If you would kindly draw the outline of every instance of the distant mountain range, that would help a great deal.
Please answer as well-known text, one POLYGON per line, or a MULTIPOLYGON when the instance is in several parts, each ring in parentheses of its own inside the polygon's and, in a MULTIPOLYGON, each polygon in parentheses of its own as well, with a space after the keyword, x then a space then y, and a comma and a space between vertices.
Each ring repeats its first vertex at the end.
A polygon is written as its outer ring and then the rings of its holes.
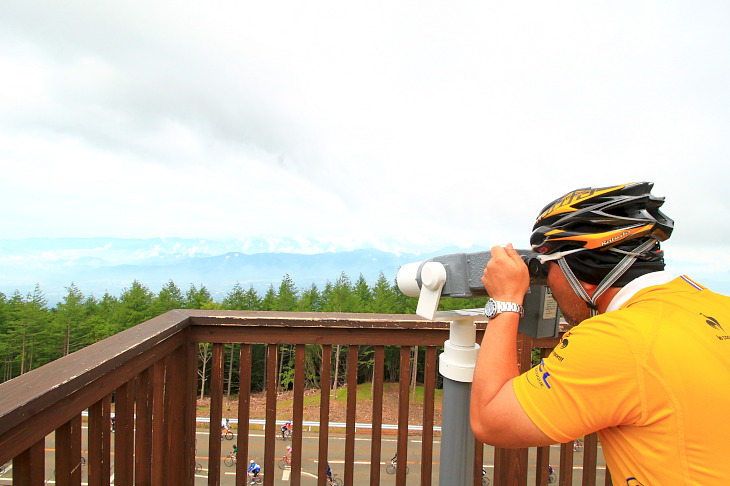
POLYGON ((0 240, 0 291, 9 297, 17 290, 26 296, 38 284, 52 307, 68 293, 66 289, 72 282, 87 296, 102 297, 106 291, 117 297, 136 279, 157 294, 170 279, 184 292, 193 284, 199 288, 203 284, 217 301, 221 301, 237 282, 246 290, 252 285, 262 296, 272 284, 276 290, 284 276, 288 275, 300 291, 315 283, 321 290, 328 281, 334 283, 344 271, 353 283, 361 273, 369 284, 374 284, 382 271, 389 282, 394 282, 397 271, 403 264, 442 254, 476 250, 453 248, 427 253, 403 253, 366 249, 347 251, 326 251, 313 242, 276 238, 262 238, 250 240, 211 240, 178 238, 134 239, 104 238, 36 238, 19 240, 0 240), (303 248, 314 253, 302 253, 303 248))
MULTIPOLYGON (((26 296, 38 284, 52 307, 68 293, 66 289, 72 282, 87 296, 102 297, 106 291, 117 297, 136 280, 147 286, 151 292, 158 293, 170 279, 185 293, 193 283, 198 289, 203 284, 217 302, 222 300, 238 281, 246 291, 252 285, 262 297, 272 284, 276 290, 286 274, 290 277, 299 290, 308 289, 314 282, 321 290, 328 281, 334 283, 343 272, 354 282, 361 274, 371 286, 376 282, 381 272, 392 284, 400 267, 404 264, 450 253, 481 251, 485 248, 469 248, 449 247, 430 251, 417 248, 401 251, 396 242, 382 242, 384 249, 361 249, 348 251, 333 247, 331 243, 299 239, 261 236, 247 239, 210 240, 195 238, 162 238, 140 239, 106 238, 56 238, 0 239, 0 292, 9 297, 17 290, 26 296)), ((667 269, 677 274, 686 273, 699 282, 720 293, 730 296, 730 273, 723 267, 709 269, 705 266, 687 261, 678 262, 668 259, 667 269)))

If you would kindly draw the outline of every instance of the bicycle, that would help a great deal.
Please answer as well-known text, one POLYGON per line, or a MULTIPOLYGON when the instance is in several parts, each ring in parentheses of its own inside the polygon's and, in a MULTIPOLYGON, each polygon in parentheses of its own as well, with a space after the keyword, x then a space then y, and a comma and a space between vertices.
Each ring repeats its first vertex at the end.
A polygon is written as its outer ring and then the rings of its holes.
MULTIPOLYGON (((389 474, 393 474, 396 472, 397 468, 397 452, 391 459, 391 464, 389 464, 386 468, 386 472, 389 474)), ((406 476, 409 472, 409 469, 407 465, 405 466, 406 476)))
POLYGON ((232 452, 228 454, 224 460, 224 464, 228 467, 230 467, 237 463, 237 454, 233 452, 232 452))
POLYGON ((248 484, 263 484, 263 478, 260 476, 253 476, 250 472, 249 474, 249 479, 248 484))
POLYGON ((224 436, 227 440, 231 440, 234 438, 234 434, 232 432, 230 428, 222 428, 221 431, 221 435, 222 439, 224 436))
POLYGON ((332 478, 327 477, 328 485, 331 486, 343 486, 343 480, 337 477, 337 474, 332 473, 332 478))
POLYGON ((482 486, 489 486, 490 484, 490 479, 485 475, 487 474, 485 469, 483 467, 482 472, 482 486))
POLYGON ((291 440, 292 430, 290 429, 285 429, 281 431, 281 434, 277 434, 277 439, 282 441, 291 440))
POLYGON ((282 459, 278 462, 278 467, 283 470, 288 468, 289 470, 291 467, 291 458, 284 455, 282 459))
POLYGON ((575 452, 579 452, 583 451, 583 446, 584 448, 583 441, 579 439, 575 439, 573 443, 573 451, 575 452))
MULTIPOLYGON (((195 462, 195 473, 197 474, 201 472, 202 470, 202 464, 198 463, 200 462, 195 462)), ((194 454, 196 460, 197 458, 197 437, 195 440, 195 445, 194 454)))

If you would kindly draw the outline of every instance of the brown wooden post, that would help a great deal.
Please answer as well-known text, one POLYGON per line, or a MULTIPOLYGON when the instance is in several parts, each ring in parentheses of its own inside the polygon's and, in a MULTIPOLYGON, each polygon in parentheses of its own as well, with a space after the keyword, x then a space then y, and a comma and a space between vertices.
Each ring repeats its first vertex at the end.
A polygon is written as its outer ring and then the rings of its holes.
POLYGON ((115 423, 114 442, 115 446, 114 453, 114 467, 115 475, 114 479, 115 485, 122 486, 132 486, 134 483, 134 390, 135 380, 133 379, 116 388, 115 395, 115 423))
POLYGON ((268 344, 267 350, 266 391, 266 408, 265 433, 264 470, 268 473, 263 475, 265 486, 273 486, 275 475, 270 472, 275 470, 277 459, 275 449, 275 445, 276 435, 278 432, 276 424, 277 388, 277 369, 278 347, 276 344, 268 344))
POLYGON ((302 454, 302 442, 303 432, 302 428, 303 420, 304 371, 305 367, 306 350, 304 344, 296 344, 295 349, 295 370, 294 381, 293 414, 292 420, 294 427, 292 441, 292 446, 295 453, 292 458, 291 483, 295 486, 299 486, 301 482, 302 454))
POLYGON ((213 346, 213 352, 210 382, 211 403, 210 416, 209 453, 208 484, 215 486, 220 485, 221 471, 221 455, 222 450, 221 427, 223 416, 222 410, 223 398, 224 358, 224 344, 216 343, 213 346))
POLYGON ((597 474, 597 433, 592 433, 584 437, 583 460, 582 485, 587 486, 593 486, 596 484, 597 474))
POLYGON ((550 446, 537 447, 536 466, 536 486, 547 486, 549 482, 550 450, 550 446))
POLYGON ((572 485, 573 481, 573 442, 563 443, 560 446, 559 477, 558 486, 567 486, 572 485))
POLYGON ((183 352, 185 361, 184 366, 184 378, 183 403, 185 404, 184 429, 182 444, 184 448, 184 464, 183 469, 185 472, 183 486, 193 486, 195 481, 197 428, 196 415, 197 411, 198 347, 197 343, 190 338, 190 327, 185 330, 187 337, 183 352))
POLYGON ((371 478, 370 482, 371 486, 376 486, 380 484, 380 469, 382 446, 381 442, 382 434, 383 391, 384 371, 384 358, 385 354, 383 345, 377 345, 375 348, 374 358, 373 383, 371 393, 373 401, 372 420, 371 468, 371 478))
POLYGON ((398 433, 397 444, 397 453, 396 484, 406 484, 406 476, 407 460, 409 409, 410 363, 411 349, 407 346, 402 346, 400 350, 399 403, 398 433))
POLYGON ((152 434, 153 388, 153 368, 151 367, 141 372, 137 377, 136 400, 136 419, 135 442, 135 478, 137 486, 152 486, 152 434))
POLYGON ((484 444, 478 440, 475 439, 474 458, 473 486, 481 486, 482 482, 482 476, 484 453, 484 444))
POLYGON ((437 348, 429 345, 426 349, 424 368, 424 396, 423 407, 424 415, 423 420, 421 464, 421 485, 430 485, 432 480, 434 420, 435 406, 435 388, 437 376, 437 348))
POLYGON ((164 400, 166 389, 165 384, 165 380, 167 364, 167 358, 163 358, 155 363, 153 367, 153 385, 152 390, 153 394, 152 411, 152 484, 156 486, 164 484, 164 463, 166 440, 165 433, 166 429, 165 425, 164 400))
POLYGON ((239 355, 240 355, 239 378, 238 430, 237 441, 238 449, 236 471, 236 486, 243 486, 247 481, 247 476, 246 471, 248 467, 249 455, 249 429, 252 356, 252 346, 249 344, 241 344, 239 355))
POLYGON ((357 389, 357 374, 359 346, 355 345, 349 345, 347 357, 347 413, 346 426, 345 449, 345 470, 344 483, 348 486, 354 484, 354 464, 356 421, 357 389))
POLYGON ((188 390, 188 379, 186 362, 188 354, 188 346, 184 344, 169 356, 166 371, 164 406, 165 422, 165 454, 164 465, 165 471, 163 484, 171 486, 185 485, 192 471, 192 464, 186 461, 190 459, 186 454, 186 429, 191 426, 186 417, 189 403, 186 397, 188 390))
POLYGON ((81 486, 81 431, 82 423, 80 414, 69 421, 56 430, 55 442, 56 442, 55 464, 56 472, 55 479, 58 486, 81 486))
POLYGON ((13 459, 13 485, 24 486, 42 486, 45 481, 44 475, 45 469, 45 439, 43 439, 13 459))
POLYGON ((320 407, 319 428, 318 469, 318 478, 317 482, 318 486, 325 486, 326 482, 326 468, 328 461, 329 416, 331 385, 331 365, 332 345, 321 345, 322 355, 320 375, 320 407))
POLYGON ((88 466, 89 486, 109 486, 111 477, 110 470, 110 462, 111 434, 110 430, 111 410, 111 396, 108 395, 90 407, 89 412, 88 447, 89 451, 88 462, 88 466))

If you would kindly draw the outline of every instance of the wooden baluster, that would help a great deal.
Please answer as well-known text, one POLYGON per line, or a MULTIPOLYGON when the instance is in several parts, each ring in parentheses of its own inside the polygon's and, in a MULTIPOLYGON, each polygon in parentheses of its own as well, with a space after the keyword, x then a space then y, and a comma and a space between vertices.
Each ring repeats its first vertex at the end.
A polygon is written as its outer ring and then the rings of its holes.
POLYGON ((111 423, 111 396, 110 394, 93 405, 89 409, 88 448, 89 448, 88 465, 89 486, 109 486, 111 477, 111 465, 110 461, 111 435, 110 427, 111 423))
POLYGON ((44 484, 45 462, 45 438, 44 438, 13 459, 13 484, 19 486, 41 486, 44 484))
MULTIPOLYGON (((279 432, 276 424, 277 388, 277 370, 278 348, 277 344, 269 344, 267 348, 267 367, 266 390, 266 405, 265 436, 264 471, 275 471, 277 466, 277 462, 280 458, 276 456, 275 446, 276 434, 279 432)), ((274 486, 274 474, 268 473, 263 475, 265 486, 274 486)))
POLYGON ((210 417, 209 452, 208 483, 210 485, 216 486, 220 484, 222 443, 221 436, 221 425, 223 417, 222 409, 223 395, 224 359, 224 345, 216 342, 213 346, 213 353, 210 383, 211 402, 210 417))
POLYGON ((82 439, 81 435, 82 425, 81 415, 78 415, 57 429, 55 439, 56 446, 55 459, 55 464, 56 472, 55 477, 56 485, 61 486, 81 486, 81 443, 82 439))
POLYGON ((240 353, 239 388, 238 421, 238 432, 237 443, 238 449, 236 471, 236 486, 243 486, 247 481, 247 473, 249 454, 249 431, 250 409, 251 383, 252 355, 252 348, 251 344, 241 344, 240 353))
POLYGON ((295 349, 295 363, 294 386, 293 409, 293 415, 292 420, 294 427, 292 439, 292 446, 295 452, 292 458, 292 470, 291 481, 294 486, 299 486, 301 482, 302 452, 302 438, 303 432, 302 428, 303 418, 304 373, 305 367, 306 349, 304 344, 296 344, 295 349))
POLYGON ((585 436, 583 447, 583 461, 582 484, 584 486, 593 486, 596 484, 597 474, 597 433, 593 433, 585 436))
POLYGON ((381 470, 380 466, 382 447, 381 441, 382 435, 383 390, 385 354, 384 346, 378 344, 375 348, 374 357, 373 383, 371 393, 373 399, 372 422, 373 429, 372 430, 370 485, 375 486, 380 485, 380 476, 381 470))
POLYGON ((152 390, 153 394, 152 409, 152 484, 156 486, 164 484, 164 467, 166 439, 165 433, 166 429, 165 424, 164 401, 166 389, 165 384, 165 379, 168 358, 164 358, 156 362, 153 367, 153 385, 152 390))
POLYGON ((322 353, 320 384, 320 417, 319 448, 318 455, 319 459, 318 468, 318 486, 325 486, 326 482, 326 468, 328 461, 329 416, 330 404, 331 382, 331 365, 332 345, 321 345, 322 353))
POLYGON ((137 378, 136 398, 136 418, 135 441, 135 472, 136 484, 139 486, 152 486, 152 438, 153 434, 152 425, 153 397, 153 368, 148 368, 140 373, 137 378))
POLYGON ((355 345, 349 345, 347 359, 347 412, 346 427, 345 450, 345 474, 344 481, 347 486, 354 484, 354 467, 356 408, 357 402, 357 381, 358 359, 359 346, 355 345))
POLYGON ((430 485, 432 481, 433 443, 433 436, 435 405, 435 389, 437 374, 437 348, 429 345, 426 349, 424 368, 424 387, 423 416, 422 448, 421 485, 430 485))
POLYGON ((572 485, 573 479, 573 442, 563 443, 560 446, 560 463, 559 485, 572 485))
POLYGON ((397 455, 396 484, 406 484, 406 474, 408 466, 407 458, 409 410, 410 364, 411 349, 407 346, 402 346, 400 350, 399 403, 398 433, 397 444, 397 455))
POLYGON ((135 380, 133 379, 116 388, 115 395, 115 421, 114 442, 115 446, 114 463, 114 483, 118 486, 132 486, 134 481, 134 392, 135 380))

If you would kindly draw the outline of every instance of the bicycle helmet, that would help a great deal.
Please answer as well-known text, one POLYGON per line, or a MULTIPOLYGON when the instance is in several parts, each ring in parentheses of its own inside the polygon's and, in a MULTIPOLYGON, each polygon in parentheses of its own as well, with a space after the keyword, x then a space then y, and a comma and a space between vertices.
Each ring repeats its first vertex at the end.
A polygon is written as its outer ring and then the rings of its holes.
POLYGON ((584 188, 573 191, 555 200, 543 208, 534 226, 530 241, 533 251, 542 254, 546 254, 575 249, 602 250, 624 244, 629 241, 649 237, 662 241, 668 239, 673 229, 673 221, 665 216, 658 208, 664 203, 664 197, 657 197, 650 194, 653 184, 648 182, 639 182, 603 188, 584 188))
POLYGON ((623 286, 642 274, 663 270, 664 266, 663 253, 659 248, 659 243, 669 238, 673 229, 673 221, 659 210, 665 198, 653 196, 650 192, 654 183, 646 182, 635 182, 602 188, 584 188, 575 190, 553 201, 542 209, 533 227, 530 243, 542 262, 556 260, 577 294, 586 301, 593 316, 598 312, 594 301, 610 286, 623 286), (589 298, 577 279, 599 286, 593 296, 589 298))
POLYGON ((256 461, 252 460, 251 459, 250 464, 254 464, 255 462, 256 461))

